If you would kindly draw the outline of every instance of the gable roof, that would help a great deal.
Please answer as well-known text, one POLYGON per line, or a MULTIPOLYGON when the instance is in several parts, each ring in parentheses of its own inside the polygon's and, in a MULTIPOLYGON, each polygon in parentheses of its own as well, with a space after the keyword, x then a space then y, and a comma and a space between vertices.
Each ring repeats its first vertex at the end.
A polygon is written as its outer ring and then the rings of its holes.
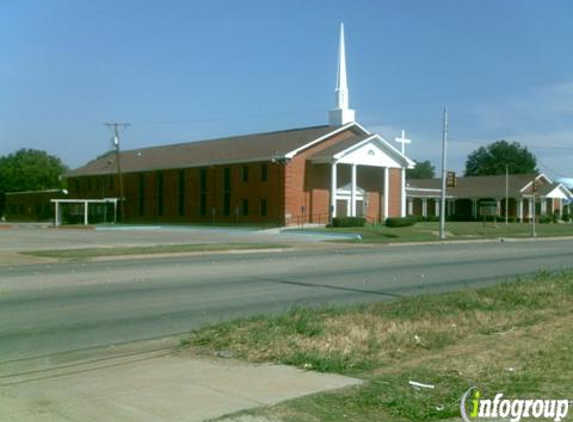
POLYGON ((330 162, 339 160, 344 156, 358 149, 371 142, 376 144, 389 158, 406 167, 413 168, 415 163, 382 138, 379 134, 361 134, 341 141, 326 148, 309 157, 312 160, 318 162, 330 162))
MULTIPOLYGON (((360 133, 364 131, 362 127, 355 123, 342 126, 319 126, 222 138, 177 144, 121 151, 121 165, 124 173, 215 165, 248 162, 267 161, 272 159, 289 157, 321 140, 347 129, 360 133)), ((88 163, 84 166, 66 173, 66 177, 112 174, 117 171, 116 154, 110 153, 88 163)))
MULTIPOLYGON (((447 194, 455 197, 464 198, 482 198, 486 197, 499 198, 505 197, 505 175, 493 175, 491 176, 475 176, 461 177, 457 178, 457 185, 453 188, 447 188, 447 194)), ((509 175, 508 181, 509 195, 512 197, 519 197, 530 194, 528 188, 534 179, 544 179, 546 183, 541 186, 538 193, 543 196, 554 190, 559 184, 555 183, 541 172, 540 174, 521 174, 509 175)), ((415 179, 407 180, 407 190, 412 194, 423 196, 427 196, 431 192, 434 196, 439 195, 441 188, 441 179, 433 178, 435 179, 415 179)))

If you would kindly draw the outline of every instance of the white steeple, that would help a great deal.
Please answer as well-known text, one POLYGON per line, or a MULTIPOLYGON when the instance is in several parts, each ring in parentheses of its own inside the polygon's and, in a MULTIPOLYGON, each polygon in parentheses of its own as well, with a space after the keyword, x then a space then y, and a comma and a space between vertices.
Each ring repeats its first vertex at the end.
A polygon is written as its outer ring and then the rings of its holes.
POLYGON ((355 121, 355 111, 349 108, 348 88, 347 83, 346 64, 345 49, 344 28, 344 24, 341 22, 340 29, 339 54, 338 63, 337 81, 335 91, 336 96, 335 101, 335 109, 329 112, 329 124, 334 126, 343 125, 355 121))

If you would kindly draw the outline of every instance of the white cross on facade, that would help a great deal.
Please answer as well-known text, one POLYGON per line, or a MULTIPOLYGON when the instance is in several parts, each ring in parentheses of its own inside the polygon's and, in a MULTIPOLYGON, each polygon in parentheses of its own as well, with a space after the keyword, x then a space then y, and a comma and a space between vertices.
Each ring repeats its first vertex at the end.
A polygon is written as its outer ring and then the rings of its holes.
POLYGON ((401 153, 404 154, 405 154, 405 145, 411 143, 411 140, 406 138, 405 136, 405 132, 403 129, 401 132, 401 137, 399 138, 395 138, 395 141, 401 144, 401 153))

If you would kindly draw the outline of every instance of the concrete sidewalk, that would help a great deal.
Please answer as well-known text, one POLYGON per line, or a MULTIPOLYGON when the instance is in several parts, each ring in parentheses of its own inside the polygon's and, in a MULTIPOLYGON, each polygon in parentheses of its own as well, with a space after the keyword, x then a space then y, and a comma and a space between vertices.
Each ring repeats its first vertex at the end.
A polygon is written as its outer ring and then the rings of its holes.
POLYGON ((103 366, 83 370, 75 368, 74 372, 51 374, 46 378, 21 379, 11 384, 7 383, 0 387, 0 420, 18 422, 162 422, 173 421, 183 422, 200 421, 251 408, 270 405, 286 400, 322 391, 337 389, 360 384, 360 380, 337 375, 321 374, 278 365, 257 365, 226 359, 202 359, 186 356, 162 356, 135 361, 118 359, 109 361, 103 366))

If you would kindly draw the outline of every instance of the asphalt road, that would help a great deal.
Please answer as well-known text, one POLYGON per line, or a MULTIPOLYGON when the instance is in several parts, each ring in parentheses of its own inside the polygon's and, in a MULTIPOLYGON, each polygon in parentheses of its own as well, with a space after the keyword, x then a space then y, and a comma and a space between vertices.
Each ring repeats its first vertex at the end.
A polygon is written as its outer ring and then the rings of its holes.
POLYGON ((405 295, 444 291, 491 283, 518 275, 545 270, 572 269, 573 240, 548 241, 538 240, 533 242, 441 244, 410 246, 384 246, 373 248, 349 248, 337 250, 295 250, 277 253, 237 254, 136 260, 21 266, 0 269, 0 377, 27 370, 41 362, 48 366, 70 352, 180 334, 206 323, 259 312, 271 313, 296 305, 344 304, 391 299, 405 295))

